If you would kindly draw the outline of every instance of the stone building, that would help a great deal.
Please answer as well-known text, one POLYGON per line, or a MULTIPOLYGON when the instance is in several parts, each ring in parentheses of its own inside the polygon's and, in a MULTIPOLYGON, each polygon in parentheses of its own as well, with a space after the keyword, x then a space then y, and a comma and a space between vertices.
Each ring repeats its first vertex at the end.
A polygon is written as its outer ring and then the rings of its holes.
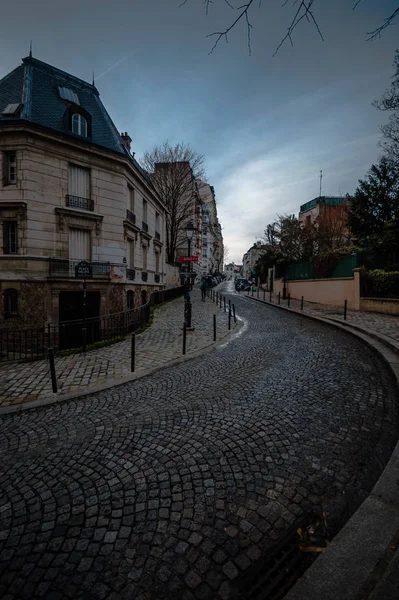
POLYGON ((218 219, 216 202, 214 188, 208 184, 200 182, 199 187, 199 193, 202 204, 202 275, 208 274, 221 273, 223 268, 223 240, 221 226, 218 219))
POLYGON ((254 278, 254 273, 255 265, 257 261, 263 254, 266 248, 261 241, 257 241, 243 256, 243 276, 250 280, 254 278))
POLYGON ((161 289, 165 283, 164 237, 166 211, 150 179, 139 166, 130 150, 131 138, 125 133, 120 135, 103 105, 95 86, 29 56, 19 66, 0 81, 0 168, 3 175, 0 181, 0 321, 16 320, 22 324, 40 324, 80 318, 82 314, 82 280, 75 279, 75 265, 82 260, 88 261, 92 268, 92 277, 87 280, 87 316, 91 317, 123 311, 143 303, 153 289, 161 289))

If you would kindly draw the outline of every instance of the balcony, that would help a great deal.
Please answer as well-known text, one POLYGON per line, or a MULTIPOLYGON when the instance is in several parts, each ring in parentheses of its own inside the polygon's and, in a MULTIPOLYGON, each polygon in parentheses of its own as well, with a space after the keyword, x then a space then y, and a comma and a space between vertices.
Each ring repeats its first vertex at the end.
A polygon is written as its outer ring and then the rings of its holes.
POLYGON ((126 278, 131 281, 135 280, 135 270, 133 269, 126 269, 126 278))
MULTIPOLYGON (((78 260, 74 260, 58 258, 49 258, 49 277, 70 278, 75 278, 75 268, 78 263, 82 261, 78 260)), ((109 262, 93 262, 89 261, 92 271, 93 279, 110 279, 111 266, 109 262)))
POLYGON ((94 202, 92 199, 80 197, 68 194, 66 197, 66 203, 67 207, 74 208, 82 209, 90 211, 94 211, 94 202))
POLYGON ((147 282, 148 280, 148 272, 143 271, 141 274, 142 276, 142 281, 147 282))
POLYGON ((134 224, 136 224, 136 215, 131 211, 127 209, 126 212, 126 220, 131 223, 134 224))
POLYGON ((148 224, 144 221, 142 221, 142 230, 147 233, 148 233, 148 224))
POLYGON ((154 277, 154 282, 156 283, 160 283, 160 274, 155 274, 154 277))
POLYGON ((159 232, 155 231, 155 239, 159 241, 160 241, 161 237, 159 232))

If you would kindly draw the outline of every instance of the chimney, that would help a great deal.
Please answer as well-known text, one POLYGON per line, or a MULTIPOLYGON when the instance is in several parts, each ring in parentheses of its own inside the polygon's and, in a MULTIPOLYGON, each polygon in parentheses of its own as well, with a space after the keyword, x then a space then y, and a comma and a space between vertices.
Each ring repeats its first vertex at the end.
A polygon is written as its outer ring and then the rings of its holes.
POLYGON ((122 132, 121 135, 121 137, 127 148, 130 153, 131 150, 131 144, 132 140, 128 133, 126 132, 122 132))

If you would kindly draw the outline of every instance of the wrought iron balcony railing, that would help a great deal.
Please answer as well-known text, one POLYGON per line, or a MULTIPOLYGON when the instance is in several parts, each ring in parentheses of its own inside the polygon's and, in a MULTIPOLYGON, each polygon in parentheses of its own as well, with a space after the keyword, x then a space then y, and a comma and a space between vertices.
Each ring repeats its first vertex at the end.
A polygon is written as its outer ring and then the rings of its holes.
POLYGON ((133 269, 126 269, 126 277, 127 279, 132 281, 135 280, 135 270, 133 269))
MULTIPOLYGON (((75 268, 78 263, 82 261, 78 260, 75 260, 59 258, 49 258, 49 276, 54 277, 75 278, 75 268)), ((111 266, 109 262, 97 262, 87 261, 91 264, 93 278, 110 279, 111 266)))
POLYGON ((77 208, 86 210, 90 211, 94 211, 94 202, 92 199, 80 197, 68 194, 66 197, 66 205, 71 208, 77 208))
POLYGON ((142 230, 147 233, 148 233, 148 224, 144 221, 142 221, 142 230))
POLYGON ((145 281, 145 283, 148 279, 148 272, 142 271, 141 276, 142 274, 142 281, 145 281))
POLYGON ((131 211, 127 209, 126 214, 126 220, 132 223, 132 224, 136 224, 136 215, 131 211))

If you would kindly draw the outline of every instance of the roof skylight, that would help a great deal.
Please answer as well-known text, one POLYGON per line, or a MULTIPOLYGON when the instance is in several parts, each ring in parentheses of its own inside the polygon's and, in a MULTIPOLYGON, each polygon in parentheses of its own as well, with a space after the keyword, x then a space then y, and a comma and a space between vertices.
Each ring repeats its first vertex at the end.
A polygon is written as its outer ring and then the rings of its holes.
POLYGON ((58 87, 59 94, 61 98, 62 99, 71 102, 75 104, 80 105, 80 102, 78 97, 76 93, 75 92, 68 88, 62 87, 58 87))
POLYGON ((18 111, 20 107, 20 103, 9 103, 2 112, 3 115, 15 115, 18 111))

